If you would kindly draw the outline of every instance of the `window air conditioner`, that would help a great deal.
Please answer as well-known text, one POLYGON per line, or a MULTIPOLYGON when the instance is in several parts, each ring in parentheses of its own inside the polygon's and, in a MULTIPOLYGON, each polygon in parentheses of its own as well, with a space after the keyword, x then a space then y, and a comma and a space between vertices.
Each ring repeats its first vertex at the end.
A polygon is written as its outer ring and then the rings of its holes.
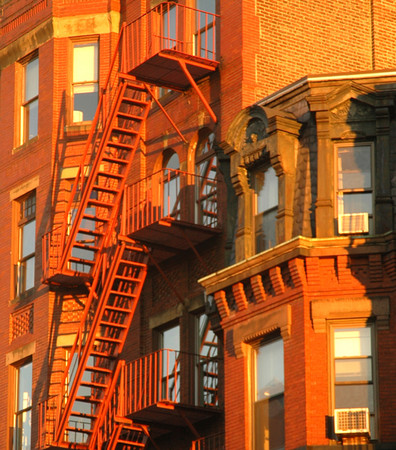
POLYGON ((364 213, 342 214, 338 215, 338 230, 339 234, 367 233, 369 232, 369 228, 368 213, 366 212, 364 213))
POLYGON ((335 434, 369 434, 370 429, 369 424, 369 408, 348 408, 346 409, 334 409, 335 421, 335 434))

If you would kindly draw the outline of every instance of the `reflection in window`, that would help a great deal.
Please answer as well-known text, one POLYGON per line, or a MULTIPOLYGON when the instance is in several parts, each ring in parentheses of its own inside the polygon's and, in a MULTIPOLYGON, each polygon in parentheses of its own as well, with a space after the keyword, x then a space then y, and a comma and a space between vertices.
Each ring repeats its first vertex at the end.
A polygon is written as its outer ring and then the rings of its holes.
POLYGON ((31 424, 32 416, 31 412, 32 408, 32 362, 30 361, 16 368, 15 372, 16 376, 15 384, 16 386, 16 399, 14 433, 14 441, 13 450, 31 450, 31 424))
POLYGON ((216 4, 215 0, 197 0, 197 9, 203 12, 197 13, 197 31, 195 35, 195 54, 204 58, 215 60, 215 47, 214 24, 213 22, 214 18, 212 14, 215 14, 216 10, 216 4), (204 14, 206 13, 212 13, 210 14, 204 14))
POLYGON ((213 226, 217 225, 217 182, 216 178, 217 174, 217 158, 213 149, 214 135, 212 132, 208 137, 199 144, 196 154, 196 173, 198 177, 196 185, 196 209, 197 223, 206 226, 213 226))
POLYGON ((160 337, 160 346, 162 349, 162 384, 161 386, 162 398, 171 401, 180 401, 180 326, 176 325, 161 332, 160 337))
POLYGON ((375 407, 374 394, 373 371, 372 329, 369 325, 368 327, 345 328, 336 328, 333 330, 334 346, 334 406, 336 409, 343 408, 369 408, 370 414, 370 422, 371 438, 375 438, 375 407))
POLYGON ((173 152, 167 161, 163 165, 163 213, 163 217, 169 216, 175 218, 180 218, 180 186, 179 159, 177 153, 173 152))
POLYGON ((199 360, 197 370, 199 404, 214 406, 218 405, 218 338, 211 328, 209 318, 205 313, 198 316, 198 331, 199 353, 199 360))
POLYGON ((38 113, 39 79, 39 59, 36 57, 28 62, 24 67, 24 80, 23 99, 21 111, 21 136, 20 143, 22 144, 38 135, 38 113))
POLYGON ((168 3, 164 3, 166 4, 160 6, 163 8, 162 15, 162 37, 163 35, 162 44, 162 48, 169 49, 173 49, 176 45, 177 41, 176 34, 176 6, 172 5, 168 3))
POLYGON ((98 42, 92 43, 79 43, 73 45, 73 74, 72 87, 73 109, 73 114, 72 118, 73 122, 91 121, 94 118, 98 102, 98 42))
POLYGON ((18 203, 18 260, 15 266, 15 296, 17 297, 24 292, 34 287, 35 263, 36 216, 36 195, 34 191, 23 198, 18 203))
POLYGON ((256 352, 256 385, 254 403, 254 418, 255 430, 254 434, 255 450, 283 450, 285 446, 284 423, 284 366, 283 341, 279 339, 260 345, 256 352))
POLYGON ((276 245, 276 218, 278 207, 278 179, 272 165, 265 170, 257 170, 252 173, 251 177, 251 181, 255 194, 255 231, 256 253, 271 248, 276 245))
MULTIPOLYGON (((337 165, 338 181, 337 186, 338 208, 338 214, 339 220, 350 220, 352 226, 345 228, 351 232, 362 232, 362 226, 354 225, 353 218, 357 219, 357 214, 365 214, 368 216, 369 230, 373 232, 373 197, 372 174, 372 153, 370 144, 357 146, 338 147, 337 152, 337 165)), ((339 232, 344 232, 341 228, 339 232)))

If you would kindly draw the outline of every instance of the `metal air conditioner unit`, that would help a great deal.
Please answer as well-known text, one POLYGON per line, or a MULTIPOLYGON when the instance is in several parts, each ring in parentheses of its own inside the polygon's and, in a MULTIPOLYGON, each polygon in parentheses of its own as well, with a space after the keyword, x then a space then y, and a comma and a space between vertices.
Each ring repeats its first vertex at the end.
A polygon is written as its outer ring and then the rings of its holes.
POLYGON ((366 212, 364 213, 340 214, 338 217, 338 230, 339 234, 369 233, 369 226, 368 213, 366 212))
POLYGON ((335 422, 334 420, 335 432, 337 434, 369 434, 370 430, 370 423, 369 408, 348 408, 344 409, 334 409, 335 422))

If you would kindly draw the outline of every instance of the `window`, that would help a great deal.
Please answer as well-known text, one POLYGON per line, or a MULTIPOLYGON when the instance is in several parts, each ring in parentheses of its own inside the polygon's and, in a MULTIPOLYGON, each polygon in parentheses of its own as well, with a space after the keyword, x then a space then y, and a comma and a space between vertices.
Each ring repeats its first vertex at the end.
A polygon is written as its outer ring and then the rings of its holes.
POLYGON ((161 385, 163 399, 174 401, 180 401, 180 360, 179 362, 180 354, 180 327, 179 324, 160 332, 160 347, 162 349, 162 387, 161 385))
POLYGON ((375 440, 375 434, 376 426, 374 376, 373 355, 373 329, 370 325, 361 327, 343 328, 333 328, 333 341, 334 405, 334 409, 345 408, 369 408, 370 414, 370 430, 371 438, 375 440))
POLYGON ((206 314, 202 314, 197 317, 198 325, 198 339, 199 347, 198 351, 199 357, 199 361, 197 369, 198 391, 198 400, 200 405, 211 406, 218 406, 218 339, 215 333, 211 330, 209 318, 206 314))
POLYGON ((180 218, 180 195, 179 197, 180 189, 180 167, 178 155, 173 150, 166 160, 166 155, 164 155, 163 174, 163 217, 169 216, 175 218, 180 218))
POLYGON ((263 343, 258 347, 255 353, 255 381, 254 404, 254 446, 255 450, 283 450, 285 446, 284 421, 284 369, 283 340, 277 339, 275 340, 263 343))
POLYGON ((211 14, 215 14, 216 10, 216 4, 215 0, 197 0, 197 9, 202 12, 197 14, 197 31, 195 35, 195 54, 204 58, 215 60, 215 47, 214 24, 214 16, 211 14))
POLYGON ((20 144, 24 143, 38 135, 38 111, 39 79, 39 60, 37 56, 29 61, 24 66, 24 75, 21 114, 21 128, 20 144))
POLYGON ((14 430, 14 435, 13 450, 30 450, 31 444, 32 394, 32 361, 30 360, 15 368, 15 384, 16 388, 15 393, 14 430))
POLYGON ((270 166, 264 170, 257 170, 252 173, 251 180, 252 185, 255 195, 255 240, 257 253, 271 248, 276 245, 276 218, 278 207, 278 180, 274 169, 270 166))
POLYGON ((196 209, 197 223, 206 226, 213 226, 217 225, 217 184, 216 180, 217 172, 217 159, 213 149, 214 135, 212 132, 208 137, 199 143, 196 154, 196 172, 197 178, 196 209))
POLYGON ((18 260, 15 266, 15 296, 17 297, 24 292, 34 287, 35 277, 35 261, 36 217, 36 197, 35 190, 21 199, 17 204, 18 210, 18 260))
POLYGON ((176 13, 176 6, 170 3, 161 4, 162 12, 162 37, 163 35, 162 44, 162 48, 168 49, 172 49, 176 47, 177 39, 177 35, 176 28, 177 24, 176 13))
POLYGON ((72 90, 72 99, 73 103, 72 108, 72 122, 76 122, 91 121, 94 117, 96 112, 98 101, 98 42, 91 42, 89 43, 74 43, 73 48, 73 67, 72 90))
POLYGON ((372 145, 364 144, 366 145, 347 146, 337 147, 337 175, 338 173, 337 188, 338 218, 339 233, 352 233, 373 232, 373 196, 372 173, 372 145))

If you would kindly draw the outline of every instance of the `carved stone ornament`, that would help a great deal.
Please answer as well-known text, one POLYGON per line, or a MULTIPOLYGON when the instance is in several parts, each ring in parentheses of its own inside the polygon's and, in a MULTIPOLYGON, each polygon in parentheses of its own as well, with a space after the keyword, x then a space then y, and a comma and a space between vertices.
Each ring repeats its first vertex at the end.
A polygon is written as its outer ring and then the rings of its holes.
POLYGON ((330 117, 332 121, 339 122, 357 122, 371 120, 375 120, 375 111, 372 106, 353 99, 351 99, 337 106, 330 111, 330 117))

